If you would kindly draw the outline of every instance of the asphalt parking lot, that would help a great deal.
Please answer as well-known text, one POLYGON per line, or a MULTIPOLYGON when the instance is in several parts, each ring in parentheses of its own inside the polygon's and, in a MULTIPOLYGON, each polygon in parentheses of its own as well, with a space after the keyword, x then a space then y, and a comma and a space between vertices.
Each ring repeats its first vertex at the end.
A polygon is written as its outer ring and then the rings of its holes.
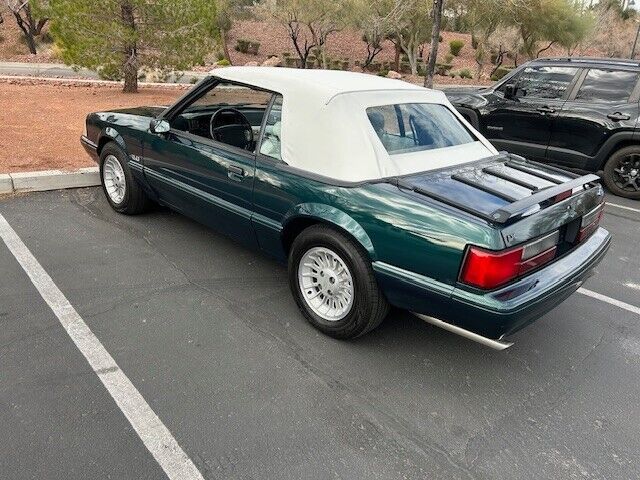
MULTIPOLYGON (((638 479, 640 475, 640 313, 578 292, 535 324, 513 336, 516 345, 503 352, 493 351, 422 322, 406 312, 393 311, 381 327, 357 341, 341 342, 320 335, 302 319, 288 290, 285 268, 177 214, 161 209, 135 218, 114 214, 97 187, 0 198, 0 212, 179 446, 204 479, 316 479, 335 478, 638 479)), ((119 403, 81 352, 82 338, 70 336, 29 277, 12 251, 0 240, 0 479, 166 478, 165 470, 141 438, 152 438, 159 426, 141 432, 137 407, 119 403)), ((584 284, 589 291, 640 308, 640 204, 612 197, 603 222, 615 240, 597 275, 584 284)))

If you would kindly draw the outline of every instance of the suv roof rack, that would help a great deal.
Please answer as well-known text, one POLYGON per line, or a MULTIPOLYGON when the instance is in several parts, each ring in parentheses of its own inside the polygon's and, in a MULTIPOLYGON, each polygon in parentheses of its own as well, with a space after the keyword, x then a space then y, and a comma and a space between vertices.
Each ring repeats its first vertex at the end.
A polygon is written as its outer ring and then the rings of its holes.
POLYGON ((533 60, 535 62, 557 62, 580 63, 614 64, 621 66, 629 66, 640 67, 640 61, 632 59, 615 58, 597 57, 550 57, 546 58, 541 58, 533 60))

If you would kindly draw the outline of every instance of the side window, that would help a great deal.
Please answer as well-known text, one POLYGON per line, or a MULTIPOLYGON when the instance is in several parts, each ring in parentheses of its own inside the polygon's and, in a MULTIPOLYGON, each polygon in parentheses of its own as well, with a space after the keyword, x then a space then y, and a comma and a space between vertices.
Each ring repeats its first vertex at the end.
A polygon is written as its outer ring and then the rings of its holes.
POLYGON ((549 67, 544 66, 540 67, 526 67, 520 76, 516 85, 516 97, 520 98, 531 97, 529 98, 558 99, 562 98, 578 70, 577 68, 569 67, 549 67))
POLYGON ((269 112, 269 115, 265 124, 265 129, 261 146, 260 147, 260 153, 275 159, 281 160, 281 141, 282 107, 283 99, 281 95, 277 95, 269 112))
POLYGON ((623 71, 616 71, 596 69, 590 69, 585 78, 576 96, 577 100, 600 102, 626 102, 629 98, 638 80, 639 75, 637 72, 623 71))
POLYGON ((265 111, 273 94, 258 89, 226 83, 218 83, 184 108, 171 119, 171 128, 184 131, 195 135, 249 151, 254 151, 265 111))

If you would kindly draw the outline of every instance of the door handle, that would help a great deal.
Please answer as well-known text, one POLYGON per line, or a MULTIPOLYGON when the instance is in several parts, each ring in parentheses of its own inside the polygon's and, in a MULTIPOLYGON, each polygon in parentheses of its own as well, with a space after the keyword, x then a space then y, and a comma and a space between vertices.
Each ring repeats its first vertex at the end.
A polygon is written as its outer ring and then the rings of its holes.
POLYGON ((608 118, 614 121, 629 120, 630 116, 626 114, 624 114, 620 112, 616 112, 607 115, 608 118))
POLYGON ((239 175, 243 175, 245 174, 245 170, 241 167, 234 165, 228 165, 228 167, 227 168, 230 173, 233 173, 239 175))
POLYGON ((238 181, 242 181, 245 175, 245 169, 236 165, 228 165, 227 167, 228 173, 228 177, 233 180, 238 181))
POLYGON ((555 113, 556 111, 555 109, 548 106, 540 106, 542 107, 538 107, 536 110, 541 113, 555 113))

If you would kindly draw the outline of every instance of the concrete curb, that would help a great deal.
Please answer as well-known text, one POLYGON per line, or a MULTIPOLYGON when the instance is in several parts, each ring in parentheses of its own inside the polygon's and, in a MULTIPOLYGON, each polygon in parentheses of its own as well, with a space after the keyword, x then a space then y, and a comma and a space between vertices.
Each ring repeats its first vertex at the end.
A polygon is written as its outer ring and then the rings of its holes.
POLYGON ((5 194, 23 192, 45 191, 52 190, 74 188, 88 187, 100 185, 100 179, 99 172, 97 167, 89 167, 70 172, 58 170, 54 170, 31 172, 24 172, 5 174, 0 174, 0 194, 5 194))

